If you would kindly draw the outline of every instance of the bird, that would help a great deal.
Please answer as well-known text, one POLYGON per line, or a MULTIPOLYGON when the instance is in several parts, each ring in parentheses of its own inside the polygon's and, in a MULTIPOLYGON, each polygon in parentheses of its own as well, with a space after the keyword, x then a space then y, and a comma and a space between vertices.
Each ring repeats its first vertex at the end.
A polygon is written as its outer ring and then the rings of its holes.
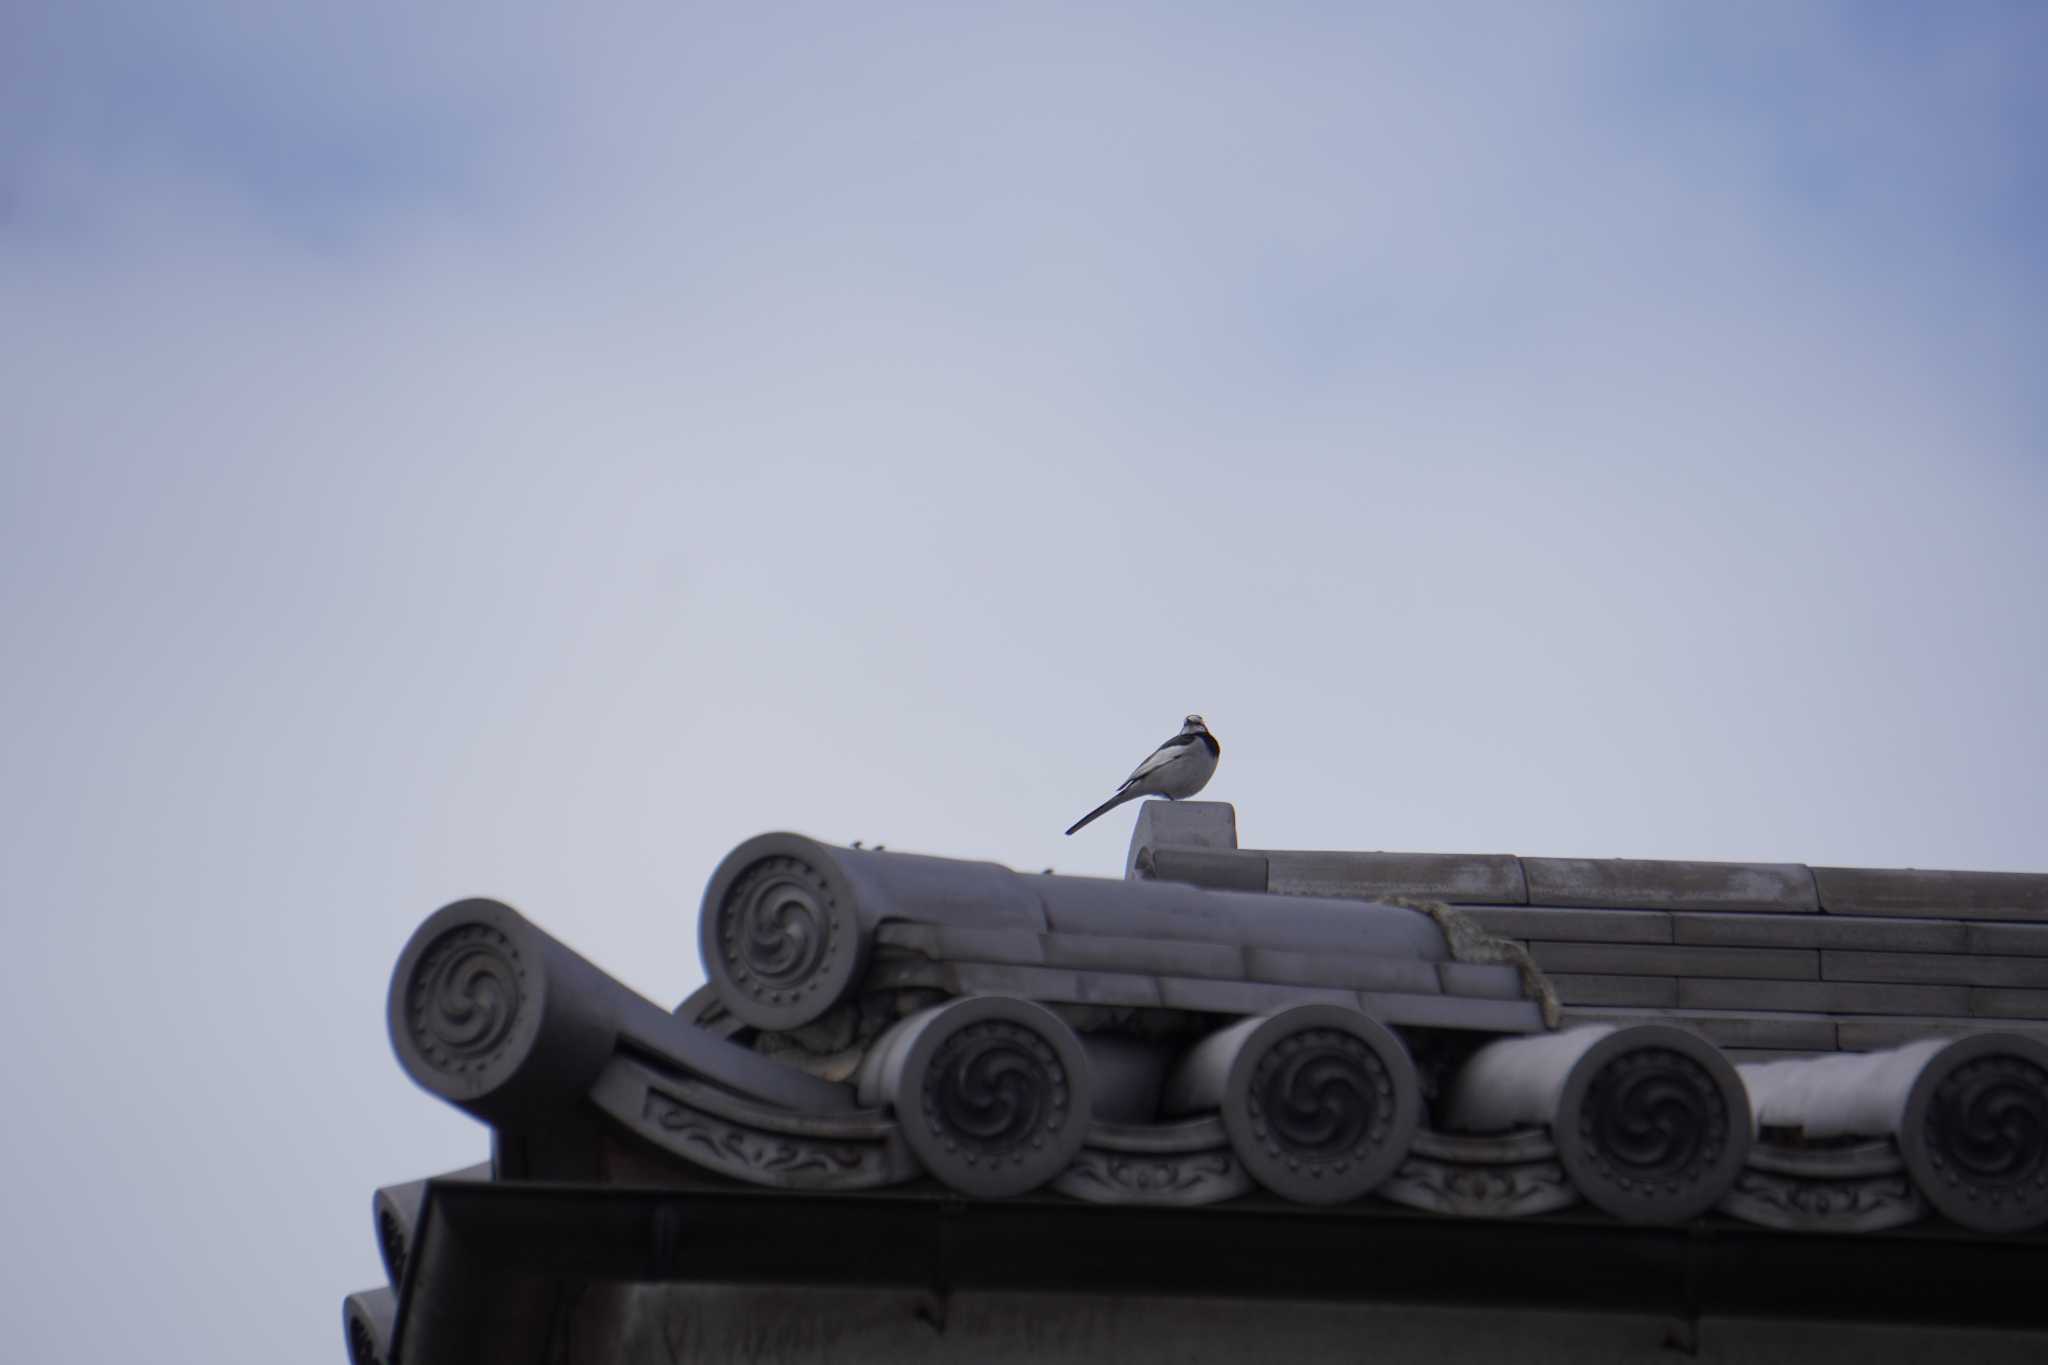
POLYGON ((1069 836, 1111 809, 1127 801, 1151 794, 1174 800, 1190 797, 1202 790, 1216 769, 1221 747, 1199 714, 1188 714, 1180 731, 1162 744, 1139 765, 1110 798, 1066 830, 1069 836))

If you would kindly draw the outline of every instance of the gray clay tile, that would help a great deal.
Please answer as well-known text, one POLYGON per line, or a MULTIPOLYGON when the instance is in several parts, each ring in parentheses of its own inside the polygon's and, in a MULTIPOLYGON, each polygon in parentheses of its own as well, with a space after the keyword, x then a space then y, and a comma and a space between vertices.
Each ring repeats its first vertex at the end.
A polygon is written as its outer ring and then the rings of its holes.
POLYGON ((2048 1020, 2048 990, 2005 988, 1977 988, 1969 990, 1969 1009, 1972 1014, 1988 1018, 2048 1020))
POLYGON ((1050 968, 981 963, 952 963, 959 994, 1002 995, 1056 1002, 1151 1006, 1160 1003, 1157 979, 1134 973, 1087 972, 1050 968))
POLYGON ((1521 863, 1512 855, 1459 855, 1265 850, 1271 891, 1281 894, 1373 899, 1395 896, 1446 901, 1453 903, 1518 904, 1527 901, 1521 863))
POLYGON ((1686 945, 1830 948, 1901 951, 1964 951, 1968 925, 1948 920, 1892 919, 1800 914, 1678 912, 1671 915, 1674 941, 1686 945))
POLYGON ((1548 978, 1562 1003, 1568 1006, 1656 1006, 1669 1007, 1677 1005, 1677 980, 1673 977, 1567 973, 1547 973, 1548 978))
POLYGON ((1812 881, 1804 865, 1617 859, 1523 858, 1530 905, 1629 907, 1651 909, 1769 910, 1795 912, 1819 909, 1812 881))
POLYGON ((1517 1000, 1524 998, 1524 985, 1521 970, 1514 966, 1479 963, 1442 962, 1435 965, 1435 972, 1445 994, 1470 997, 1517 1000))
POLYGON ((961 928, 898 921, 881 924, 876 931, 877 945, 906 948, 937 960, 968 960, 1032 964, 1048 962, 1045 951, 1046 935, 1026 930, 961 928))
POLYGON ((1158 980, 1158 1001, 1163 1007, 1219 1014, 1254 1015, 1266 1013, 1303 1003, 1322 1002, 1349 1005, 1355 1003, 1355 992, 1338 988, 1286 986, 1248 981, 1216 981, 1169 977, 1158 980))
POLYGON ((1685 979, 1678 983, 1678 1004, 1686 1008, 1795 1011, 1824 1013, 1922 1015, 1964 1012, 1967 1008, 1967 993, 1964 987, 1914 984, 1876 984, 1823 981, 1771 981, 1712 979, 1685 979))
POLYGON ((1814 867, 1813 871, 1824 909, 1831 913, 1970 919, 2048 921, 2048 874, 1814 867))
POLYGON ((1827 951, 1822 954, 1823 977, 1829 980, 1851 981, 1947 983, 1968 986, 2048 987, 2048 959, 1948 954, 1827 951))
POLYGON ((1077 933, 1058 933, 1044 936, 1045 962, 1049 965, 1079 969, 1235 979, 1246 975, 1244 950, 1235 944, 1165 939, 1149 939, 1077 933))
POLYGON ((1259 853, 1217 849, 1171 847, 1147 849, 1144 859, 1152 880, 1183 883, 1217 889, 1265 893, 1268 889, 1268 859, 1259 853))
POLYGON ((1360 992, 1357 997, 1358 1006, 1369 1015, 1384 1022, 1416 1026, 1507 1033, 1527 1033, 1541 1031, 1544 1027, 1539 1006, 1529 1001, 1471 999, 1448 996, 1397 996, 1360 992))
POLYGON ((2020 924, 1972 922, 1963 925, 1966 935, 1965 951, 1980 954, 2001 954, 2048 957, 2048 924, 2020 924))
MULTIPOLYGON (((1867 1051, 1895 1047, 1923 1038, 1950 1036, 1970 1032, 1981 1032, 1991 1025, 1982 1017, 1868 1017, 1841 1019, 1837 1029, 1840 1048, 1845 1051, 1867 1051)), ((2048 1023, 2002 1019, 1995 1025, 1997 1029, 2048 1040, 2048 1023)))
POLYGON ((1729 1047, 1753 1047, 1804 1050, 1829 1050, 1835 1046, 1835 1019, 1823 1014, 1760 1011, 1745 1013, 1693 1010, 1673 1010, 1575 1007, 1564 1010, 1564 1021, 1567 1028, 1576 1023, 1632 1024, 1650 1022, 1666 1022, 1690 1029, 1718 1045, 1729 1047))
POLYGON ((1818 979, 1818 952, 1796 949, 1726 948, 1616 945, 1531 941, 1530 951, 1538 965, 1547 971, 1604 974, 1733 977, 1767 979, 1818 979))
POLYGON ((1243 952, 1246 976, 1253 980, 1364 990, 1433 994, 1439 990, 1439 964, 1394 958, 1332 952, 1316 953, 1247 947, 1243 952))
POLYGON ((1545 908, 1514 906, 1468 906, 1460 909, 1491 933, 1523 940, 1583 941, 1600 943, 1667 944, 1673 942, 1672 918, 1664 912, 1590 908, 1545 908))

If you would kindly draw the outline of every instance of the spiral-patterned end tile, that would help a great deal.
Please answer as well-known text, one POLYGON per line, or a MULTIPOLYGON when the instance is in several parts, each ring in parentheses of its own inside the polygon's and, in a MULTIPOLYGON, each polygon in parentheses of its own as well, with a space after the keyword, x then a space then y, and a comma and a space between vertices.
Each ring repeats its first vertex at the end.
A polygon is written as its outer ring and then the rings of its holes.
POLYGON ((351 1365, 383 1365, 388 1356, 396 1302, 391 1290, 366 1290, 347 1296, 342 1303, 343 1330, 351 1365))
POLYGON ((755 1028, 777 1031, 799 1028, 824 1015, 851 992, 866 958, 852 888, 834 866, 823 846, 797 835, 769 834, 745 842, 722 862, 707 888, 699 920, 700 953, 710 983, 732 1014, 755 1028))
POLYGON ((2048 1224, 2048 1044, 2008 1032, 1963 1037, 1936 1054, 1924 1067, 1908 1095, 1898 1141, 1914 1181, 1936 1210, 1959 1224, 1981 1232, 2017 1232, 2048 1224))
POLYGON ((376 1211, 376 1227, 380 1254, 386 1269, 389 1282, 394 1288, 402 1285, 407 1258, 409 1237, 407 1228, 395 1209, 381 1204, 376 1211))
POLYGON ((346 1322, 347 1346, 351 1365, 381 1365, 376 1343, 370 1328, 361 1318, 352 1316, 346 1322))
POLYGON ((1390 1177, 1406 1155, 1420 1121, 1421 1101, 1418 1078, 1405 1046, 1390 1030, 1359 1012, 1335 1005, 1313 1003, 1274 1014, 1247 1035, 1230 1068, 1220 1108, 1233 1148, 1251 1175, 1266 1188, 1295 1202, 1334 1203, 1360 1197, 1390 1177))
POLYGON ((1671 1222, 1695 1217, 1714 1207, 1733 1187, 1747 1157, 1753 1129, 1747 1095, 1734 1069, 1714 1047, 1693 1034, 1668 1025, 1643 1025, 1615 1031, 1589 1048, 1567 1076, 1553 1122, 1553 1136, 1566 1171, 1587 1201, 1628 1222, 1671 1222))
POLYGON ((532 1049, 539 1029, 545 973, 523 942, 518 914, 497 901, 478 899, 448 905, 427 920, 402 952, 393 976, 387 1009, 393 1046, 408 1073, 423 1087, 459 1103, 473 1103, 505 1084, 532 1049))
POLYGON ((905 1021, 897 1038, 883 1041, 895 1058, 887 1088, 905 1139, 926 1170, 951 1188, 978 1197, 1005 1197, 1028 1192, 1060 1175, 1079 1153, 1092 1116, 1090 1068, 1079 1041, 1063 1021, 1038 1004, 1005 997, 973 997, 943 1005, 905 1021))

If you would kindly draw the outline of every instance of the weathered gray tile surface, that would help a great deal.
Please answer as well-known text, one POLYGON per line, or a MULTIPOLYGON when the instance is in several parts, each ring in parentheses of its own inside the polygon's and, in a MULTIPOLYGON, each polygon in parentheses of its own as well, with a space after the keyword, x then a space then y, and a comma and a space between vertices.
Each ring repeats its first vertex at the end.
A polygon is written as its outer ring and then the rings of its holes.
POLYGON ((1440 900, 1456 903, 1517 904, 1527 902, 1521 862, 1511 855, 1457 855, 1263 850, 1268 861, 1270 890, 1283 894, 1375 899, 1393 895, 1440 900))
POLYGON ((1961 922, 1945 920, 1877 919, 1805 914, 1736 913, 1732 914, 1674 912, 1671 916, 1674 943, 1691 945, 1813 947, 1905 951, 1965 951, 1969 926, 1961 922))
POLYGON ((1988 923, 1973 922, 1966 924, 1966 952, 1985 954, 1990 953, 2026 956, 2048 956, 2048 925, 1988 923))
POLYGON ((2015 1018, 2048 1020, 2048 990, 2037 990, 2006 988, 1974 988, 1969 991, 1969 1006, 1971 1014, 1994 1018, 2015 1018))
POLYGON ((1699 862, 1662 860, 1523 858, 1530 905, 1746 910, 1750 909, 1807 912, 1819 909, 1812 881, 1804 865, 1699 862))
POLYGON ((1542 969, 1571 973, 1653 975, 1802 980, 1819 978, 1819 954, 1814 950, 1617 945, 1531 941, 1531 954, 1542 969))
MULTIPOLYGON (((1299 1003, 1322 1002, 1356 1007, 1357 992, 1331 987, 1297 987, 1248 982, 1213 981, 1166 977, 1158 980, 1158 1001, 1164 1007, 1236 1015, 1255 1015, 1286 1008, 1299 1003)), ((1379 1017, 1397 1019, 1399 1015, 1390 1012, 1379 1017)))
MULTIPOLYGON (((1228 851, 1215 820, 1162 807, 1151 815, 1159 843, 1191 843, 1172 822, 1187 819, 1206 847, 1165 853, 1162 868, 1201 885, 1249 886, 1260 877, 1275 892, 1360 899, 1427 898, 1456 903, 1488 932, 1527 943, 1574 1018, 1673 1019, 1703 1032, 1723 1046, 1765 1054, 1892 1045, 1924 1030, 1953 1031, 1981 1021, 2016 1021, 2025 1029, 2048 1021, 2048 874, 1821 868, 1790 864, 1365 852, 1228 851)), ((1345 978, 1334 969, 1309 973, 1334 984, 1345 978)), ((1454 980, 1465 967, 1452 963, 1443 969, 1454 980)))
POLYGON ((1980 986, 2048 987, 2048 959, 1966 955, 1861 952, 1828 950, 1822 953, 1823 977, 1833 981, 1933 982, 1980 986))
POLYGON ((1604 1022, 1623 1024, 1666 1022, 1691 1029, 1721 1046, 1831 1051, 1836 1044, 1835 1020, 1826 1015, 1757 1011, 1741 1013, 1688 1010, 1631 1009, 1587 1007, 1564 1010, 1565 1023, 1604 1022))
POLYGON ((1948 918, 2048 921, 2048 874, 1813 867, 1823 907, 1831 913, 1948 918))
POLYGON ((1501 1032, 1537 1032, 1545 1028, 1537 1004, 1523 1000, 1493 1000, 1452 997, 1448 995, 1403 997, 1384 999, 1363 991, 1359 995, 1359 1007, 1375 1017, 1418 1026, 1501 1032))
POLYGON ((1678 1002, 1681 1006, 1718 1009, 1756 1009, 1832 1013, 1877 1013, 1911 1015, 1963 1013, 1968 1011, 1968 988, 1956 986, 1877 984, 1845 982, 1688 979, 1678 983, 1678 1002))
POLYGON ((1772 1049, 1756 1048, 1723 1048, 1722 1052, 1731 1063, 1738 1065, 1746 1063, 1763 1063, 1812 1057, 1823 1054, 1825 1050, 1772 1049))
POLYGON ((1521 971, 1513 966, 1476 963, 1442 962, 1434 965, 1444 993, 1482 998, 1519 1000, 1524 997, 1521 971))
MULTIPOLYGON (((1869 1016, 1840 1020, 1837 1029, 1840 1049, 1847 1051, 1867 1051, 1898 1046, 1918 1039, 1984 1030, 1988 1021, 1981 1017, 1934 1017, 1914 1018, 1869 1016)), ((1999 1020, 1996 1028, 2048 1040, 2048 1023, 1999 1020)))
POLYGON ((1569 1006, 1591 1006, 1596 1005, 1673 1007, 1679 1004, 1677 978, 1658 976, 1634 976, 1570 973, 1546 973, 1562 1004, 1569 1006))
POLYGON ((1254 852, 1221 849, 1192 848, 1150 848, 1139 855, 1148 862, 1153 880, 1178 882, 1216 889, 1263 893, 1268 890, 1269 872, 1267 858, 1254 852))
POLYGON ((877 945, 910 949, 935 959, 1045 964, 1047 935, 1031 930, 967 928, 901 921, 881 925, 876 932, 877 945))
POLYGON ((1674 941, 1670 917, 1663 912, 1611 909, 1502 906, 1469 906, 1460 908, 1489 932, 1523 940, 1582 941, 1607 943, 1666 944, 1674 941))
POLYGON ((1247 975, 1243 951, 1234 945, 1193 941, 1078 934, 1049 934, 1042 936, 1046 965, 1095 970, 1134 971, 1159 975, 1179 975, 1236 979, 1247 975))

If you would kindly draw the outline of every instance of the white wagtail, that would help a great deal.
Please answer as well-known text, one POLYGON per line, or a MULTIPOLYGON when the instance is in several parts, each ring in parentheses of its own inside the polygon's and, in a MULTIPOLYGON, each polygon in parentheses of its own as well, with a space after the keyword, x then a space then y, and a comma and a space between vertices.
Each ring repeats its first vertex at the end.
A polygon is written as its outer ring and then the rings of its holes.
POLYGON ((1127 801, 1152 794, 1176 800, 1196 795, 1206 784, 1216 769, 1221 747, 1199 715, 1188 715, 1180 732, 1161 745, 1136 768, 1109 800, 1098 806, 1065 831, 1070 835, 1111 809, 1127 801))

